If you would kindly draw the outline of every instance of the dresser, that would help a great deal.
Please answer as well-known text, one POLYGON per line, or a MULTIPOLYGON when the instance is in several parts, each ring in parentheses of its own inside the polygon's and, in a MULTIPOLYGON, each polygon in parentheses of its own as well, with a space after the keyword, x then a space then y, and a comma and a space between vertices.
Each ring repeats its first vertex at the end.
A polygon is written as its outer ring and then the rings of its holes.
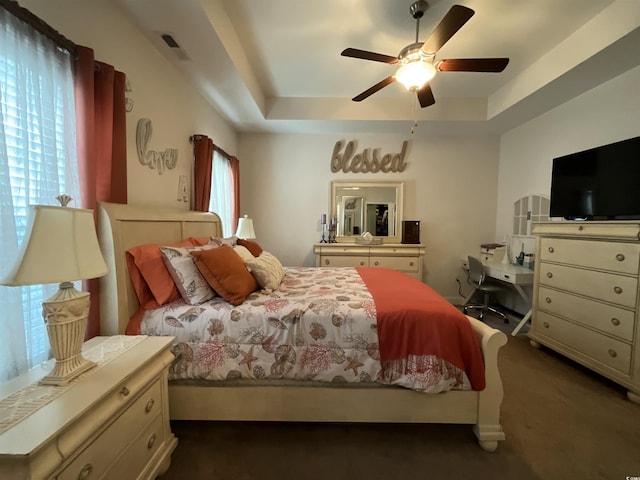
POLYGON ((38 367, 0 387, 0 478, 16 480, 37 479, 73 480, 114 479, 121 480, 140 479, 152 479, 169 469, 171 455, 178 442, 170 429, 168 403, 167 370, 173 359, 170 349, 172 337, 135 337, 115 336, 90 339, 83 347, 84 357, 99 364, 64 387, 38 385, 38 379, 47 374, 48 368, 38 367))
POLYGON ((361 266, 382 267, 402 271, 422 281, 423 259, 425 252, 425 247, 420 244, 393 244, 367 245, 344 243, 319 243, 314 245, 314 252, 316 259, 316 267, 354 267, 361 266))
POLYGON ((570 358, 627 388, 629 400, 640 403, 640 329, 639 308, 640 223, 628 221, 584 222, 546 222, 535 225, 533 231, 536 237, 536 254, 532 326, 528 334, 534 346, 544 345, 570 358))

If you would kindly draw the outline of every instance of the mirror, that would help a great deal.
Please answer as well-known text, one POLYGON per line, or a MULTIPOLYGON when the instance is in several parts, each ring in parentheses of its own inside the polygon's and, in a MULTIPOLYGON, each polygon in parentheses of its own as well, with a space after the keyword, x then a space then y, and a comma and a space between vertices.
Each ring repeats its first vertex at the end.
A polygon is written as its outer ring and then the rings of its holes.
POLYGON ((331 216, 337 219, 336 241, 341 242, 355 242, 355 238, 368 231, 373 236, 382 238, 384 243, 400 243, 403 199, 403 182, 366 182, 332 181, 331 186, 331 216))

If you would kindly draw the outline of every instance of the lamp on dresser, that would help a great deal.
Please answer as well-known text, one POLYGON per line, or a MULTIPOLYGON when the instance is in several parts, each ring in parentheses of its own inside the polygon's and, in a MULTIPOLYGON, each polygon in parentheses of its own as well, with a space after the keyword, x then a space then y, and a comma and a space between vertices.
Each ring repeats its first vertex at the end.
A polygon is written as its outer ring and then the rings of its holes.
POLYGON ((82 357, 81 351, 85 336, 91 294, 76 290, 73 281, 102 277, 108 270, 98 244, 92 210, 71 208, 66 206, 71 198, 65 195, 56 197, 63 206, 31 205, 30 222, 16 263, 11 273, 0 282, 8 286, 21 286, 38 284, 59 283, 59 291, 43 303, 43 315, 55 364, 53 370, 41 380, 42 384, 62 386, 67 384, 77 376, 96 365, 82 357))

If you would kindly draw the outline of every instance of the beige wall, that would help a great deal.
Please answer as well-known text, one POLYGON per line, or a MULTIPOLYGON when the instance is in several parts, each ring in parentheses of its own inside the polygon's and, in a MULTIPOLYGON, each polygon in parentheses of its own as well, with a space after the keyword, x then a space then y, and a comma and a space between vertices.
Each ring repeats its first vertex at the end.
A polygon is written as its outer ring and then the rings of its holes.
MULTIPOLYGON (((640 81, 640 66, 597 87, 502 135, 500 143, 500 155, 498 185, 498 203, 495 239, 502 239, 512 229, 513 201, 529 194, 550 194, 552 159, 559 156, 640 135, 640 95, 636 92, 640 81)), ((534 251, 535 239, 513 239, 513 251, 517 254, 524 242, 526 253, 534 251)), ((516 296, 501 300, 506 305, 521 312, 527 310, 516 296)))
POLYGON ((405 181, 405 219, 421 220, 421 240, 427 247, 424 280, 446 297, 457 297, 456 277, 460 272, 459 259, 470 253, 479 253, 479 243, 493 240, 495 229, 495 216, 497 196, 498 138, 489 136, 469 137, 444 136, 430 137, 424 133, 428 126, 418 127, 415 136, 408 135, 271 135, 241 134, 239 138, 239 157, 241 161, 241 211, 253 217, 259 242, 288 265, 315 265, 311 247, 320 239, 320 214, 328 212, 330 182, 334 180, 353 179, 357 181, 405 181), (330 161, 334 146, 338 140, 357 140, 359 153, 364 148, 380 148, 382 154, 399 152, 403 141, 410 140, 406 156, 407 168, 403 173, 351 174, 333 174, 330 170, 330 161))
POLYGON ((179 175, 186 175, 190 179, 192 152, 188 139, 191 134, 200 133, 212 136, 217 144, 227 151, 234 153, 237 149, 236 133, 229 125, 204 99, 185 78, 152 45, 122 13, 117 4, 108 0, 21 0, 20 4, 40 17, 65 36, 77 44, 94 48, 96 59, 113 65, 117 69, 127 74, 132 90, 128 96, 134 100, 134 109, 127 116, 128 191, 129 203, 164 206, 181 209, 188 209, 190 205, 176 201, 179 175), (149 149, 163 151, 167 148, 178 148, 178 163, 175 169, 166 171, 161 175, 140 163, 137 156, 135 138, 137 122, 141 118, 148 118, 152 120, 153 134, 149 143, 149 149))
POLYGON ((495 238, 502 239, 506 233, 510 233, 513 203, 519 197, 533 193, 550 194, 552 158, 640 135, 640 96, 637 89, 640 84, 640 66, 629 71, 502 135, 500 143, 500 155, 498 201, 495 238))
POLYGON ((447 298, 458 299, 455 278, 460 276, 459 258, 477 252, 479 243, 502 240, 510 230, 513 201, 521 196, 533 193, 549 194, 552 157, 640 134, 640 96, 636 94, 640 79, 639 67, 498 137, 484 136, 428 136, 428 124, 420 125, 415 135, 289 135, 236 134, 226 121, 197 94, 189 83, 151 44, 121 12, 116 4, 107 0, 22 0, 21 4, 41 17, 74 42, 94 48, 98 59, 110 63, 129 76, 135 108, 128 116, 129 196, 131 203, 187 208, 176 200, 178 176, 190 173, 191 151, 188 138, 193 132, 210 134, 218 145, 241 159, 241 213, 253 216, 260 242, 288 265, 313 265, 312 244, 320 239, 319 217, 329 209, 329 181, 338 179, 405 181, 405 219, 421 220, 421 239, 426 246, 425 281, 447 298), (367 147, 380 147, 383 152, 397 152, 405 139, 410 141, 407 156, 408 168, 401 174, 332 174, 328 166, 336 140, 357 140, 359 151, 367 147), (136 123, 143 117, 153 120, 154 133, 150 145, 151 149, 179 148, 178 168, 161 176, 138 163, 135 145, 136 123))

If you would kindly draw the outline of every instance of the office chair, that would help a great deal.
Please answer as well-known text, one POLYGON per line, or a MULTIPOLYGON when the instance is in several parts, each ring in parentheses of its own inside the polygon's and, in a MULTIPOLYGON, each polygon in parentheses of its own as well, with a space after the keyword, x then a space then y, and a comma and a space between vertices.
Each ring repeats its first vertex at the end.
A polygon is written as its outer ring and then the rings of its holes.
POLYGON ((467 282, 473 286, 477 291, 483 294, 483 304, 465 304, 462 311, 466 314, 469 309, 480 309, 480 314, 478 319, 482 320, 486 311, 491 311, 503 318, 505 323, 509 323, 507 316, 502 312, 489 304, 490 297, 500 291, 504 290, 504 287, 496 283, 486 281, 483 264, 477 257, 468 256, 468 264, 469 268, 467 278, 467 282))

